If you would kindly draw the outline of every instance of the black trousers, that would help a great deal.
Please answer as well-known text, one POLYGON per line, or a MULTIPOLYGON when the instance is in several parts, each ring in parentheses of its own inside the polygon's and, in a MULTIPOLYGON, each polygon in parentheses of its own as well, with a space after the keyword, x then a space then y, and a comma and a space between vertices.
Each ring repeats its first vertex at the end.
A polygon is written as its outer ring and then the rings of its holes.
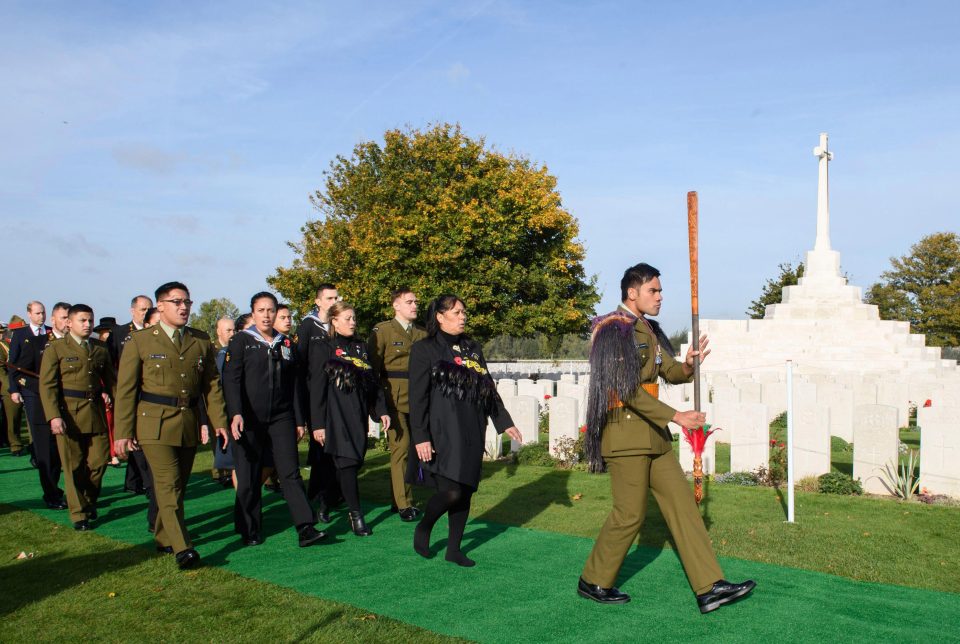
POLYGON ((274 421, 267 425, 256 426, 248 422, 239 442, 232 438, 237 484, 234 514, 236 532, 245 537, 261 533, 262 509, 262 486, 261 481, 264 460, 271 455, 276 470, 280 480, 281 490, 295 526, 312 525, 316 522, 307 497, 299 468, 295 423, 291 417, 274 421))
POLYGON ((62 466, 56 441, 51 431, 49 423, 45 421, 41 400, 37 394, 29 390, 22 390, 22 396, 28 420, 33 446, 34 455, 37 465, 44 501, 49 502, 57 502, 64 498, 64 491, 59 488, 62 466))
POLYGON ((331 455, 327 454, 322 446, 311 437, 309 447, 307 461, 311 468, 307 491, 308 499, 314 499, 321 498, 328 508, 338 502, 342 494, 339 485, 335 464, 331 455))

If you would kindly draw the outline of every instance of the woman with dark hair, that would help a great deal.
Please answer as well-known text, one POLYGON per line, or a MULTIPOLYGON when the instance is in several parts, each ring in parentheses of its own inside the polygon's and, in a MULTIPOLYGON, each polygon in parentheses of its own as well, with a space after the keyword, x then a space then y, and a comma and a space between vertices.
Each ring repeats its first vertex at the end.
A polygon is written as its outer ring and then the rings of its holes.
POLYGON ((449 533, 445 559, 467 568, 476 564, 461 551, 461 543, 469 512, 472 494, 476 491, 480 479, 487 419, 491 419, 498 433, 506 433, 514 440, 522 443, 522 437, 505 408, 486 367, 480 344, 463 334, 467 316, 464 302, 457 295, 445 294, 430 302, 426 321, 427 337, 411 346, 409 369, 410 422, 412 439, 420 462, 416 474, 408 472, 411 482, 433 485, 437 491, 427 504, 421 521, 415 530, 414 550, 423 557, 430 558, 429 544, 432 528, 443 513, 448 513, 449 533))
POLYGON ((373 531, 366 525, 359 498, 358 472, 363 463, 367 447, 368 418, 382 423, 384 431, 389 428, 390 422, 384 394, 371 363, 366 343, 355 337, 356 323, 353 306, 341 301, 331 305, 328 314, 330 337, 310 350, 310 418, 314 428, 313 437, 333 459, 343 496, 347 504, 352 530, 356 536, 369 536, 373 531))
POLYGON ((297 530, 301 548, 320 542, 325 534, 314 529, 315 517, 307 499, 299 468, 297 444, 303 433, 300 387, 300 369, 290 338, 274 330, 277 301, 272 293, 262 292, 254 295, 251 300, 253 326, 233 335, 229 341, 222 374, 223 388, 232 439, 237 484, 234 514, 236 531, 241 535, 244 545, 255 546, 264 542, 261 530, 262 484, 261 474, 265 458, 271 457, 282 480, 282 492, 297 530))

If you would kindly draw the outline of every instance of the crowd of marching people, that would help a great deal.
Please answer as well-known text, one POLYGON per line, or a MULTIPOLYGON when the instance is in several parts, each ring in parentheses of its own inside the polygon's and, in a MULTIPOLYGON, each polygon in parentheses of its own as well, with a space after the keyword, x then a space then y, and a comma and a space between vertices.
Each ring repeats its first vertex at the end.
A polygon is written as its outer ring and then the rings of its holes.
MULTIPOLYGON (((263 544, 262 495, 265 484, 283 495, 301 548, 322 543, 332 510, 343 505, 355 536, 373 535, 364 515, 358 474, 366 457, 369 422, 377 422, 388 437, 393 508, 403 522, 417 522, 412 535, 413 551, 430 559, 432 528, 447 514, 446 560, 467 568, 476 564, 461 548, 473 496, 479 485, 487 426, 522 441, 488 371, 480 343, 466 335, 467 305, 458 295, 443 294, 430 302, 421 327, 416 295, 407 287, 390 294, 395 316, 374 326, 367 340, 359 336, 354 307, 342 300, 334 284, 319 284, 313 306, 293 335, 291 309, 269 292, 254 293, 244 316, 217 321, 215 338, 187 325, 193 303, 187 285, 171 281, 131 301, 131 322, 119 325, 103 318, 96 326, 92 308, 84 304, 56 303, 47 327, 44 304, 34 301, 26 306, 27 320, 12 321, 5 334, 3 402, 11 454, 30 456, 38 471, 42 499, 50 509, 68 510, 76 531, 92 530, 99 520, 97 504, 106 467, 127 460, 125 489, 147 495, 147 529, 153 533, 158 552, 173 555, 181 570, 200 564, 184 520, 185 493, 199 445, 213 443, 216 479, 235 488, 234 527, 245 547, 263 544), (411 484, 429 486, 434 492, 421 510, 413 504, 411 484), (298 442, 308 440, 309 481, 302 480, 298 442), (27 450, 19 438, 20 412, 25 412, 33 444, 27 450)), ((726 582, 683 471, 672 452, 669 422, 694 430, 707 420, 699 410, 679 411, 659 400, 659 381, 690 382, 696 363, 709 355, 706 336, 679 361, 653 317, 659 314, 663 295, 658 270, 643 262, 627 269, 621 282, 621 303, 615 311, 594 319, 585 449, 591 472, 608 472, 614 504, 578 580, 577 594, 601 604, 625 604, 631 599, 613 584, 645 518, 649 491, 655 495, 702 613, 710 612, 752 593, 754 581, 726 582)))
POLYGON ((355 312, 331 283, 318 285, 314 306, 293 334, 291 308, 266 291, 251 296, 249 313, 217 321, 215 338, 187 325, 193 303, 187 285, 173 281, 157 287, 153 298, 140 294, 131 301, 131 321, 123 325, 108 317, 95 324, 94 310, 84 304, 55 303, 48 327, 45 305, 34 300, 26 306, 27 320, 14 318, 3 334, 4 410, 11 455, 29 456, 37 468, 43 501, 50 509, 67 510, 76 531, 94 530, 99 519, 97 504, 106 467, 126 463, 125 490, 146 496, 147 529, 153 533, 158 552, 172 554, 181 569, 200 563, 184 521, 185 490, 199 445, 211 444, 214 452, 214 477, 235 490, 234 527, 245 547, 263 544, 262 495, 265 486, 283 494, 301 548, 321 543, 333 509, 344 505, 353 534, 363 537, 373 534, 364 517, 358 473, 366 456, 369 421, 377 421, 389 440, 393 508, 402 522, 419 522, 414 532, 414 550, 428 558, 431 527, 446 512, 451 519, 445 559, 466 567, 475 564, 460 549, 472 494, 478 484, 487 419, 519 441, 520 435, 496 394, 479 345, 464 334, 466 303, 452 294, 431 301, 425 327, 418 324, 418 301, 410 288, 399 288, 390 295, 396 316, 375 326, 367 339, 359 337, 355 312), (429 485, 437 490, 422 512, 414 505, 411 484, 429 485), (307 439, 309 480, 302 480, 298 444, 307 439), (20 439, 20 413, 25 413, 31 440, 27 446, 20 439))

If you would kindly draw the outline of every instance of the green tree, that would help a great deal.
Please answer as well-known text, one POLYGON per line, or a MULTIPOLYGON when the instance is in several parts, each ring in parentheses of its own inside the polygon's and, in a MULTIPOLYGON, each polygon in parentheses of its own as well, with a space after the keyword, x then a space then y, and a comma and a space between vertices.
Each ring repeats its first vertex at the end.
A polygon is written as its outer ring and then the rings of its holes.
POLYGON ((765 314, 766 305, 782 303, 783 287, 797 285, 804 272, 804 262, 799 262, 795 268, 789 263, 782 263, 778 266, 780 273, 778 277, 773 279, 768 279, 764 286, 760 297, 752 302, 746 313, 753 319, 762 319, 765 314))
POLYGON ((960 235, 952 232, 941 232, 927 235, 911 247, 909 254, 890 259, 892 268, 881 275, 881 280, 868 290, 866 301, 877 305, 883 318, 910 321, 912 332, 926 335, 928 345, 936 346, 960 346, 960 235))
POLYGON ((688 337, 690 330, 687 326, 673 333, 669 337, 670 342, 675 354, 679 355, 682 345, 688 341, 688 337))
POLYGON ((468 302, 470 333, 482 340, 500 334, 528 337, 539 331, 556 337, 569 332, 583 332, 599 298, 594 278, 586 278, 583 266, 584 246, 577 240, 578 226, 573 216, 563 208, 554 177, 542 166, 520 156, 508 155, 487 148, 483 139, 469 139, 457 125, 441 124, 426 130, 387 130, 383 144, 371 141, 358 144, 349 158, 338 156, 325 174, 325 186, 310 198, 320 217, 303 225, 301 242, 289 244, 296 254, 292 267, 280 267, 267 281, 296 306, 309 309, 317 282, 335 282, 343 296, 355 306, 361 328, 391 314, 388 293, 402 283, 411 287, 424 302, 443 292, 455 292, 468 302))
POLYGON ((189 319, 189 325, 199 329, 209 334, 212 339, 216 339, 216 325, 218 320, 224 317, 234 319, 239 316, 239 309, 228 298, 215 298, 203 302, 191 315, 189 319))

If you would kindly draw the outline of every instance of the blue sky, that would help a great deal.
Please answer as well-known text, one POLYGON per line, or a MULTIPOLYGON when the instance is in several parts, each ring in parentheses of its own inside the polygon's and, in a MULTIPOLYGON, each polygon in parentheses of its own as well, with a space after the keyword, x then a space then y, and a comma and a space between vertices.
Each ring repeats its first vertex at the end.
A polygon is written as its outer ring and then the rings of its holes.
POLYGON ((28 299, 85 301, 100 314, 126 318, 129 298, 172 278, 187 282, 196 301, 225 296, 242 305, 278 265, 289 265, 302 223, 316 215, 307 200, 333 157, 392 128, 452 121, 496 148, 543 162, 557 178, 565 205, 580 222, 588 273, 597 275, 605 309, 615 306, 623 267, 644 260, 663 270, 666 303, 660 319, 669 331, 689 324, 685 192, 697 189, 701 206, 701 317, 738 319, 780 262, 799 260, 814 241, 817 163, 811 152, 822 130, 831 133, 831 238, 853 283, 866 288, 922 235, 959 228, 953 190, 958 180, 960 136, 960 6, 952 2, 492 3, 185 3, 7 2, 0 6, 0 206, 5 262, 0 317, 20 312, 28 299))

